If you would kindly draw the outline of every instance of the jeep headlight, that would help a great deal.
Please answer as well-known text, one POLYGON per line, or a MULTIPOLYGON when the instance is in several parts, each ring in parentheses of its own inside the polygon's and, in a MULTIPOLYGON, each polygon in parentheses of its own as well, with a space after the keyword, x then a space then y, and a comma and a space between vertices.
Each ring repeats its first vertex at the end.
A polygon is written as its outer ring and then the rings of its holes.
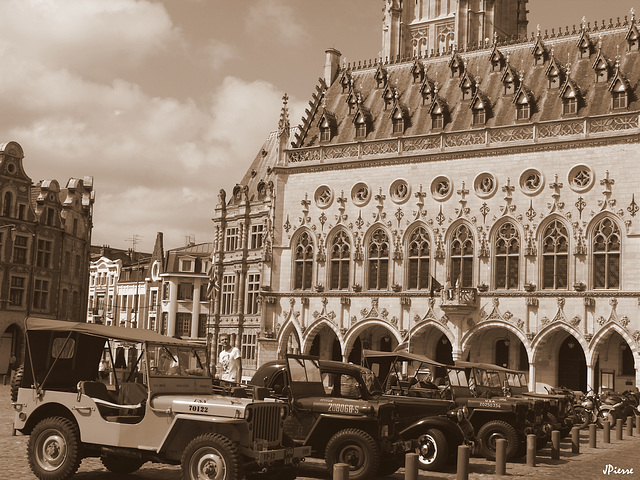
POLYGON ((281 407, 280 412, 281 419, 283 420, 287 417, 288 411, 287 407, 286 406, 282 406, 284 407, 281 407))
POLYGON ((456 413, 457 414, 457 418, 458 422, 462 421, 465 417, 464 412, 462 409, 458 409, 456 413))
POLYGON ((245 410, 244 415, 245 420, 248 422, 250 422, 253 416, 253 410, 249 407, 248 406, 245 410))
POLYGON ((464 417, 464 418, 468 419, 469 417, 469 411, 467 407, 465 406, 463 406, 462 409, 464 417))

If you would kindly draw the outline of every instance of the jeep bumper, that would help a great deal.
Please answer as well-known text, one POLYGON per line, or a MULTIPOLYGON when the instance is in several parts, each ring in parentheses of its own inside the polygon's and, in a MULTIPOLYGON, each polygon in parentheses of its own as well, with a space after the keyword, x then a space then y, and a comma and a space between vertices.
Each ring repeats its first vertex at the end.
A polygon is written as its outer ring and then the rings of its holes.
POLYGON ((299 463, 304 457, 311 455, 311 446, 294 446, 277 449, 254 451, 255 455, 254 457, 258 465, 263 466, 274 464, 274 463, 295 464, 299 463))

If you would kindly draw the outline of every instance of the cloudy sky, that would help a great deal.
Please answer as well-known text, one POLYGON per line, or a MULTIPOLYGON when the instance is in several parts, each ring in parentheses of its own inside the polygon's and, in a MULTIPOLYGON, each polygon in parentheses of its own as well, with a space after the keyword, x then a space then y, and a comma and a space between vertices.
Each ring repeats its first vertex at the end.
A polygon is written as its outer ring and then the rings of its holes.
MULTIPOLYGON (((157 231, 164 232, 165 248, 180 247, 191 234, 197 242, 211 241, 214 210, 220 188, 230 191, 243 174, 269 132, 276 129, 284 92, 288 93, 292 124, 297 124, 323 70, 325 48, 336 47, 348 61, 364 60, 378 56, 383 1, 377 0, 4 0, 0 1, 0 142, 17 141, 25 151, 24 168, 33 181, 56 178, 63 187, 70 177, 93 176, 96 195, 92 243, 127 248, 132 246, 131 238, 138 236, 137 251, 151 251, 157 231)), ((634 5, 640 12, 640 0, 562 0, 529 0, 529 31, 579 24, 583 15, 590 21, 626 16, 634 5)))

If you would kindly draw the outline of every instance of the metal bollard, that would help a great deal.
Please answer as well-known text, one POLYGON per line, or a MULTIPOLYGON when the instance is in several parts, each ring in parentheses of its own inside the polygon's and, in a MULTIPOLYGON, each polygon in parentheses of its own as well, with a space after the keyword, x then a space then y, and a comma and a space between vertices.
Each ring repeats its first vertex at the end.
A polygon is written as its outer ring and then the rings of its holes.
POLYGON ((557 430, 553 430, 551 436, 552 440, 551 453, 551 459, 556 460, 560 459, 560 434, 561 432, 557 430))
POLYGON ((626 428, 626 435, 628 436, 632 436, 633 434, 633 426, 634 418, 633 416, 629 416, 627 417, 626 428))
POLYGON ((619 441, 623 440, 623 420, 619 418, 616 421, 616 440, 620 440, 619 441))
POLYGON ((470 447, 466 445, 458 445, 457 468, 457 480, 468 480, 469 472, 469 463, 470 447))
POLYGON ((608 444, 610 443, 610 430, 611 426, 609 421, 607 420, 603 422, 603 443, 608 444))
POLYGON ((336 463, 333 467, 333 480, 349 480, 349 465, 344 463, 336 463))
POLYGON ((526 463, 528 466, 535 467, 536 465, 536 448, 537 436, 534 434, 528 434, 526 441, 526 463))
POLYGON ((572 443, 572 453, 579 454, 580 452, 580 429, 576 427, 573 427, 571 431, 572 443))
POLYGON ((506 475, 506 453, 507 439, 497 439, 496 442, 495 475, 506 475))
POLYGON ((636 430, 636 434, 640 435, 640 415, 635 415, 635 422, 636 430))
POLYGON ((405 475, 404 480, 418 480, 418 453, 407 453, 405 456, 405 475))
POLYGON ((596 448, 597 440, 596 438, 597 426, 596 424, 593 424, 589 425, 589 448, 596 448))

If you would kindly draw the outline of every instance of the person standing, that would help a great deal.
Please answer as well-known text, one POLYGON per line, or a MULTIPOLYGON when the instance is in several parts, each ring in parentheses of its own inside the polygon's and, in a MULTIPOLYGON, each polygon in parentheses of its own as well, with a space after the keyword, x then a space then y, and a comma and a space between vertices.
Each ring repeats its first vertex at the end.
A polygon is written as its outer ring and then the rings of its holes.
POLYGON ((222 334, 220 338, 221 346, 222 348, 219 355, 219 361, 221 368, 221 380, 233 382, 240 382, 242 371, 242 361, 240 352, 238 348, 231 345, 228 334, 222 334))

